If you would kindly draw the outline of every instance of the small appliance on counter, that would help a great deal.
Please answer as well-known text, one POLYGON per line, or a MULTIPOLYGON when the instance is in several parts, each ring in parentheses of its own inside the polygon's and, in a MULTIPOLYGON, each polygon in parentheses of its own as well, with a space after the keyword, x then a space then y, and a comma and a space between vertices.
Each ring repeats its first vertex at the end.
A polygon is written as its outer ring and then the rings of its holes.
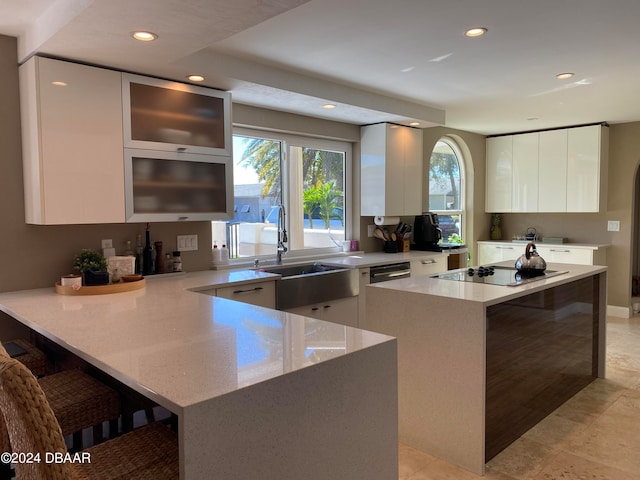
POLYGON ((425 212, 421 215, 415 216, 413 235, 413 243, 411 246, 411 250, 428 251, 435 251, 439 252, 445 250, 461 248, 467 246, 462 244, 442 242, 442 230, 440 229, 438 215, 431 212, 425 212))

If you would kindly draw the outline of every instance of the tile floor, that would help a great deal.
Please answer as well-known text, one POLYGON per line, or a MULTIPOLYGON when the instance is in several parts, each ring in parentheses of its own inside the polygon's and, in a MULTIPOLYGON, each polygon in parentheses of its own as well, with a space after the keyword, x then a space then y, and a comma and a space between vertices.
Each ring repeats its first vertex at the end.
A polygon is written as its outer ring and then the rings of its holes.
POLYGON ((520 438, 488 463, 486 475, 481 477, 405 445, 399 445, 399 480, 471 480, 475 479, 502 480, 640 480, 640 317, 625 319, 608 317, 606 379, 597 379, 520 438))

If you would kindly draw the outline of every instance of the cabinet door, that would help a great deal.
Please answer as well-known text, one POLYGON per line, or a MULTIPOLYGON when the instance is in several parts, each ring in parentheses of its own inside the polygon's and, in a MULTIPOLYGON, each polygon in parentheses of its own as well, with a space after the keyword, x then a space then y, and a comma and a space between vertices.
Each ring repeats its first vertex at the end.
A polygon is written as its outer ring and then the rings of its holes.
POLYGON ((341 299, 333 300, 326 302, 309 305, 287 310, 287 312, 305 316, 343 325, 345 326, 358 327, 358 301, 357 297, 348 297, 341 299))
POLYGON ((439 255, 433 256, 416 260, 411 260, 410 265, 412 277, 428 275, 432 275, 445 272, 448 269, 447 264, 447 254, 443 254, 439 255))
POLYGON ((540 132, 539 141, 538 174, 539 181, 538 188, 538 212, 566 212, 567 208, 567 142, 568 134, 567 129, 562 129, 543 132, 540 132))
POLYGON ((219 297, 230 299, 249 304, 275 309, 276 307, 276 281, 263 282, 247 284, 242 284, 226 287, 217 288, 215 295, 219 297))
POLYGON ((124 149, 125 179, 126 217, 127 222, 218 220, 233 218, 233 205, 232 162, 231 157, 222 157, 184 153, 130 149, 124 149))
POLYGON ((512 147, 513 151, 512 158, 513 177, 512 204, 512 212, 536 212, 538 208, 538 133, 514 135, 512 147))
POLYGON ((404 170, 404 177, 403 186, 398 189, 404 194, 402 215, 418 215, 422 213, 422 203, 423 177, 422 179, 423 165, 422 153, 423 147, 422 130, 411 128, 402 128, 402 142, 404 170))
POLYGON ((513 136, 504 136, 502 137, 487 138, 486 170, 486 199, 485 212, 499 213, 510 212, 512 207, 513 164, 512 165, 513 143, 513 136))
POLYGON ((122 83, 123 99, 125 146, 131 148, 176 151, 213 155, 231 155, 231 123, 230 118, 231 98, 228 92, 129 74, 124 74, 122 83))
POLYGON ((598 212, 600 208, 600 164, 601 160, 600 155, 601 125, 568 129, 567 191, 567 212, 598 212))
POLYGON ((376 124, 362 128, 361 149, 361 216, 392 215, 414 215, 422 213, 422 130, 387 124, 376 124))
POLYGON ((524 251, 524 246, 516 248, 516 245, 504 244, 482 244, 478 243, 478 265, 486 265, 508 260, 516 260, 524 251))
POLYGON ((25 211, 27 223, 53 224, 124 223, 124 186, 121 95, 121 73, 42 57, 32 57, 20 69, 20 80, 23 135, 23 156, 25 191, 25 211))
POLYGON ((593 249, 577 248, 573 248, 565 247, 560 245, 552 247, 550 246, 541 246, 537 245, 537 250, 540 256, 545 259, 546 262, 565 263, 574 264, 589 265, 593 265, 593 249))

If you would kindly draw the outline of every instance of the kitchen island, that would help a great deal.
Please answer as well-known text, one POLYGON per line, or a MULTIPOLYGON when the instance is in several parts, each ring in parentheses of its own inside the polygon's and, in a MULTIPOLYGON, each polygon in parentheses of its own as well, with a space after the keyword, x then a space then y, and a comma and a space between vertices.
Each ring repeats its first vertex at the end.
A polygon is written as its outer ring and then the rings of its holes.
POLYGON ((368 286, 366 323, 364 328, 394 336, 398 339, 399 438, 401 442, 482 475, 487 461, 597 377, 604 377, 606 304, 606 267, 549 263, 548 269, 566 273, 517 286, 504 286, 419 276, 368 286))
MULTIPOLYGON (((216 478, 228 480, 301 478, 323 480, 328 478, 396 480, 397 476, 397 368, 395 340, 387 336, 198 293, 193 290, 274 279, 273 275, 255 271, 200 272, 147 279, 145 289, 116 294, 81 296, 56 295, 53 287, 0 294, 0 311, 77 356, 108 375, 177 415, 181 480, 216 478)), ((0 313, 2 322, 14 321, 0 313)))

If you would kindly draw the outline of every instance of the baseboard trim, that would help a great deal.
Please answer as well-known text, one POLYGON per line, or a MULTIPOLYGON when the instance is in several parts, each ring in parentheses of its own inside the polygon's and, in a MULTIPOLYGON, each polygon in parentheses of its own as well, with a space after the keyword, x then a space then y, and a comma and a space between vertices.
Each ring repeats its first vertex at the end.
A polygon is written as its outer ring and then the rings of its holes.
POLYGON ((626 307, 610 305, 607 305, 607 316, 630 319, 632 311, 631 307, 626 307))

